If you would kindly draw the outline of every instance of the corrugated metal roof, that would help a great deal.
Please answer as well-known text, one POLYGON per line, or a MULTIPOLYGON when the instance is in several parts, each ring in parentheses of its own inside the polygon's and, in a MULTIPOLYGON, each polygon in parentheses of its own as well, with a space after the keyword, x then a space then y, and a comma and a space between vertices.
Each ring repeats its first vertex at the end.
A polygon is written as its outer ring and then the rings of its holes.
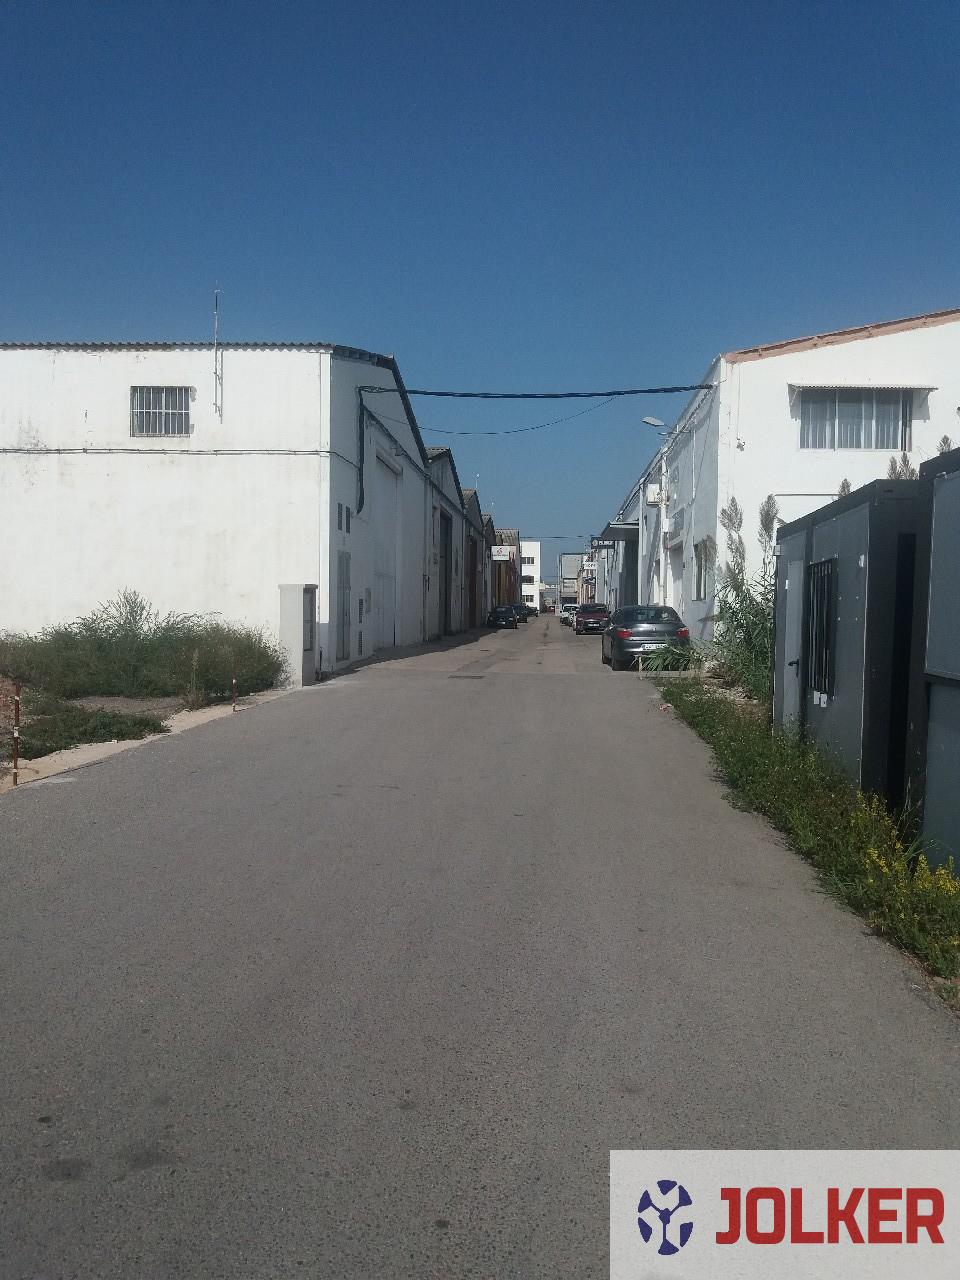
MULTIPOLYGON (((0 350, 135 351, 213 350, 214 344, 211 340, 149 341, 45 341, 0 341, 0 350)), ((391 365, 394 357, 353 347, 322 341, 277 342, 252 340, 248 341, 225 341, 216 343, 220 350, 266 350, 325 351, 344 357, 391 365)))
POLYGON ((724 359, 731 363, 745 362, 788 352, 811 349, 921 328, 960 321, 960 309, 948 309, 899 319, 884 321, 744 348, 725 353, 724 359))

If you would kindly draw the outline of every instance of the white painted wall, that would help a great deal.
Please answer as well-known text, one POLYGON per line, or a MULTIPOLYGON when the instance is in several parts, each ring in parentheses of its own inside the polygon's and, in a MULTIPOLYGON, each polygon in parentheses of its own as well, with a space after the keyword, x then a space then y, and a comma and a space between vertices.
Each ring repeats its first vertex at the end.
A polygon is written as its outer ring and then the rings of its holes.
POLYGON ((7 528, 15 531, 0 565, 0 629, 33 630, 78 617, 125 587, 136 588, 161 611, 215 612, 278 633, 280 583, 318 581, 321 352, 227 351, 223 354, 224 411, 222 421, 213 408, 213 351, 181 348, 167 351, 0 350, 0 449, 15 451, 0 453, 0 505, 7 528), (196 387, 189 437, 133 438, 130 434, 130 386, 179 385, 196 387))

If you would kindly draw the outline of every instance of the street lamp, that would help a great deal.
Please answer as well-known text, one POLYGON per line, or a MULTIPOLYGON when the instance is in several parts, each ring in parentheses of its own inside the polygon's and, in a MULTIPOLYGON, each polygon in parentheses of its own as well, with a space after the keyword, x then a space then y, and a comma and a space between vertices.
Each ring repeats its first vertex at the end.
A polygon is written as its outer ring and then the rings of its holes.
MULTIPOLYGON (((660 573, 659 592, 661 605, 666 605, 666 549, 667 475, 666 452, 665 447, 661 445, 661 468, 659 498, 660 521, 659 525, 660 543, 659 553, 660 573)), ((643 423, 660 431, 665 429, 665 423, 657 418, 648 416, 643 418, 643 423)))

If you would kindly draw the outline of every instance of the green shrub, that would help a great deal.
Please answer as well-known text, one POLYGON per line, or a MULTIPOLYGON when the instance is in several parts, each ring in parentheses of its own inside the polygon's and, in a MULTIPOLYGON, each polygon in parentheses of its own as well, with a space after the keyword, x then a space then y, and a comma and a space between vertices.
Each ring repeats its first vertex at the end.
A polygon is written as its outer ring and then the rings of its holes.
POLYGON ((640 655, 639 664, 641 669, 653 672, 674 671, 685 671, 700 667, 702 663, 702 656, 699 650, 692 645, 686 646, 669 644, 647 654, 640 655))
POLYGON ((789 734, 771 732, 766 718, 755 704, 739 704, 696 681, 663 682, 662 695, 713 748, 720 770, 739 803, 766 816, 815 867, 833 893, 866 918, 873 928, 919 958, 934 975, 951 979, 960 973, 960 884, 951 861, 932 872, 922 851, 905 837, 901 826, 879 799, 856 792, 836 764, 814 747, 789 734))
POLYGON ((128 590, 74 623, 46 629, 38 635, 7 635, 0 638, 0 672, 61 698, 74 698, 87 695, 143 697, 180 696, 194 706, 230 695, 232 678, 236 676, 241 696, 276 685, 286 673, 286 659, 277 645, 256 629, 228 623, 209 616, 186 614, 159 615, 137 592, 128 590))

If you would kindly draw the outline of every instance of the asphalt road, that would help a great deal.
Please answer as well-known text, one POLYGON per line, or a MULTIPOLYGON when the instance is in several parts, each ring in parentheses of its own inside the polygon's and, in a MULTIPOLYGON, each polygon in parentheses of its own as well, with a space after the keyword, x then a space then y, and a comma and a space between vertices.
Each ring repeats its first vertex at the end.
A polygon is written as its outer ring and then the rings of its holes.
POLYGON ((364 670, 0 799, 0 1276, 7 1280, 323 1277, 451 1280, 606 1276, 609 1149, 625 1147, 960 1147, 960 1029, 907 962, 818 892, 811 873, 759 820, 729 807, 700 742, 660 706, 650 683, 600 667, 598 643, 543 618, 523 628, 364 670))

